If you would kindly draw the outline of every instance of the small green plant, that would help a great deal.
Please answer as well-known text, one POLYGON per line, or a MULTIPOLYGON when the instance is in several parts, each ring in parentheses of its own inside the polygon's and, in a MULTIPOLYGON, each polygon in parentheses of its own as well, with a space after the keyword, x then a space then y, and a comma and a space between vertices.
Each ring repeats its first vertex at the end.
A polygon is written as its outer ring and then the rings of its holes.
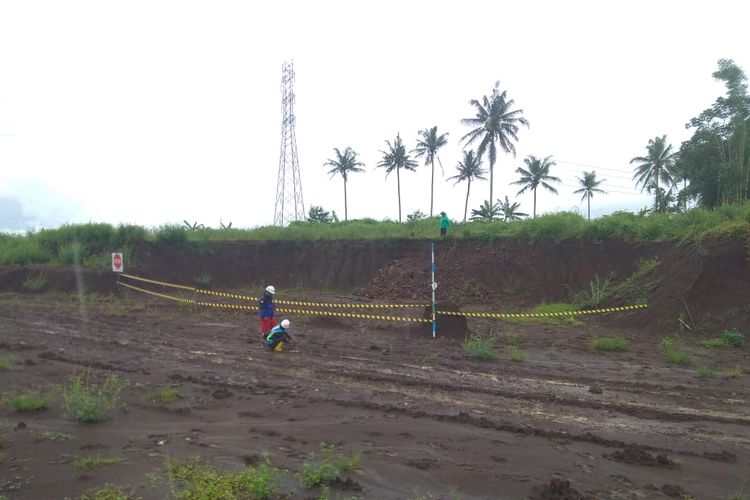
POLYGON ((519 344, 521 339, 521 335, 517 333, 509 331, 507 331, 503 335, 507 344, 507 345, 512 346, 518 345, 519 344))
POLYGON ((45 431, 40 433, 36 432, 33 432, 32 435, 35 441, 52 441, 56 442, 70 440, 76 438, 71 434, 55 431, 45 431))
POLYGON ((166 405, 173 401, 184 397, 183 393, 180 390, 167 386, 161 387, 161 388, 148 391, 144 394, 144 398, 149 402, 162 405, 166 405))
POLYGON ((307 488, 323 487, 331 483, 338 478, 345 472, 358 469, 362 458, 357 454, 348 455, 340 453, 336 453, 335 446, 321 443, 321 456, 319 461, 314 453, 310 453, 307 460, 303 463, 303 470, 302 474, 298 476, 303 486, 307 488))
POLYGON ((683 366, 689 366, 693 365, 693 358, 686 352, 685 352, 680 339, 676 337, 663 337, 660 342, 660 349, 668 363, 683 366))
POLYGON ((477 359, 485 361, 491 361, 496 359, 497 355, 493 350, 497 340, 495 337, 486 338, 474 337, 473 338, 466 340, 463 345, 464 350, 471 356, 477 359))
POLYGON ((211 276, 208 273, 204 272, 194 278, 194 282, 199 285, 206 287, 208 287, 212 280, 211 276))
POLYGON ((738 348, 744 347, 745 343, 745 336, 736 329, 731 329, 723 332, 721 338, 726 342, 728 346, 738 348))
POLYGON ((79 500, 137 500, 140 498, 133 495, 134 494, 128 490, 111 485, 105 485, 104 487, 92 489, 80 497, 79 500))
POLYGON ((36 411, 47 408, 50 401, 49 397, 32 394, 16 394, 8 397, 7 400, 8 405, 16 412, 21 412, 36 411))
POLYGON ((269 460, 268 454, 264 453, 262 462, 239 473, 235 473, 221 470, 204 463, 196 458, 184 460, 171 460, 167 462, 162 472, 151 476, 153 483, 168 482, 172 487, 172 494, 176 499, 193 500, 226 499, 235 499, 262 500, 275 497, 280 489, 281 478, 286 474, 285 470, 274 467, 269 460))
POLYGON ((0 357, 0 371, 7 371, 12 369, 15 365, 16 361, 13 355, 4 355, 0 357))
POLYGON ((40 273, 32 274, 30 273, 25 280, 22 285, 25 290, 31 292, 38 292, 45 286, 47 282, 47 278, 45 273, 39 272, 40 273))
POLYGON ((127 384, 119 379, 116 374, 109 374, 101 385, 90 381, 90 374, 88 370, 78 374, 71 375, 61 388, 63 399, 63 408, 71 419, 82 422, 98 422, 106 419, 109 412, 119 405, 119 397, 121 392, 127 384))
POLYGON ((724 338, 711 338, 707 339, 700 340, 700 345, 706 348, 712 349, 713 348, 726 348, 730 346, 724 338))
POLYGON ((78 471, 85 470, 91 470, 111 465, 118 465, 124 463, 124 459, 121 457, 104 457, 97 455, 98 456, 82 457, 74 460, 73 463, 74 468, 78 471))
POLYGON ((704 364, 699 364, 696 369, 697 373, 698 373, 698 377, 703 378, 715 378, 716 374, 714 370, 708 366, 704 364))
POLYGON ((437 361, 440 357, 440 354, 436 352, 430 352, 423 357, 423 362, 428 363, 433 363, 437 361))
POLYGON ((600 278, 598 274, 595 274, 594 279, 590 281, 588 289, 581 290, 571 294, 571 299, 574 304, 580 308, 585 309, 595 308, 602 304, 611 295, 611 283, 614 278, 614 274, 612 273, 605 278, 600 278))
POLYGON ((527 356, 525 352, 516 346, 510 346, 508 349, 508 356, 511 361, 518 362, 522 362, 526 360, 527 356))
POLYGON ((624 352, 630 350, 630 342, 626 339, 622 337, 598 337, 594 336, 590 340, 588 345, 591 350, 595 351, 618 352, 624 352))

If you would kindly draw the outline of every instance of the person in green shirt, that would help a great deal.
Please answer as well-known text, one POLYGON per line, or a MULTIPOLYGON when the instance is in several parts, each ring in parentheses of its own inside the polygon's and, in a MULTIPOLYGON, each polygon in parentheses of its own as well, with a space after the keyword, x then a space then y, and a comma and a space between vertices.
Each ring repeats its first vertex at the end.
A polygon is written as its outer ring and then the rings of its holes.
POLYGON ((445 212, 440 212, 440 217, 441 215, 439 222, 440 230, 440 234, 441 238, 445 238, 447 234, 447 230, 451 223, 450 219, 447 216, 445 212))

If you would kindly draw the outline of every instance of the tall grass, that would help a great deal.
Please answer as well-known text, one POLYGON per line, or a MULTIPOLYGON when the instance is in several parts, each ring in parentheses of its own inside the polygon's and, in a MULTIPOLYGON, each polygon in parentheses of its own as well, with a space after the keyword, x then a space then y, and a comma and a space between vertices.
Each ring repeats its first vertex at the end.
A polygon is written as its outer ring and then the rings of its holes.
MULTIPOLYGON (((102 223, 67 225, 54 229, 45 229, 18 236, 0 234, 0 264, 69 263, 76 258, 83 263, 100 261, 89 257, 116 251, 146 241, 168 246, 204 245, 214 241, 240 241, 392 240, 396 243, 411 239, 439 239, 438 219, 434 217, 402 223, 386 220, 363 219, 323 224, 295 222, 286 227, 266 226, 248 229, 232 228, 201 228, 191 229, 179 224, 169 224, 149 229, 132 225, 114 226, 102 223)), ((627 212, 618 212, 590 221, 575 213, 563 212, 511 222, 500 221, 455 223, 449 230, 448 239, 478 239, 486 241, 511 238, 523 239, 531 242, 545 240, 557 242, 578 238, 593 241, 616 239, 647 242, 670 240, 699 240, 716 235, 750 235, 750 201, 740 205, 727 205, 711 210, 696 208, 680 214, 656 214, 646 215, 627 212)))

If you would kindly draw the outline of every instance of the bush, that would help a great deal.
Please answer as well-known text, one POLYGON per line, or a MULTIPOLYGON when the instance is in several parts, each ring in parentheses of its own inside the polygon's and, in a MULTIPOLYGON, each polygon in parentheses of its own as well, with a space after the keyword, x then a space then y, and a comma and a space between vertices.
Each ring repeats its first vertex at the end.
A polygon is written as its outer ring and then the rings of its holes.
POLYGON ((622 337, 592 337, 589 342, 589 348, 595 351, 618 352, 624 352, 630 350, 630 345, 629 341, 622 337))
POLYGON ((152 480, 157 481, 166 480, 172 487, 172 493, 175 499, 196 500, 229 499, 240 499, 259 500, 271 498, 278 494, 282 477, 287 472, 271 465, 268 455, 264 453, 262 462, 256 466, 247 468, 240 473, 222 471, 202 462, 195 458, 186 460, 172 460, 167 462, 162 473, 152 476, 152 480))
POLYGON ((522 362, 526 360, 527 356, 525 352, 519 348, 515 346, 510 346, 508 349, 508 355, 510 360, 516 362, 522 362))
POLYGON ((689 366, 693 365, 693 358, 686 352, 683 349, 682 343, 679 338, 663 337, 660 342, 660 349, 668 363, 684 366, 689 366))
POLYGON ((131 492, 112 485, 105 485, 104 487, 93 489, 81 496, 79 500, 133 500, 137 498, 131 492))
POLYGON ((473 357, 480 360, 489 361, 495 360, 497 356, 493 350, 497 339, 493 337, 485 339, 477 337, 474 337, 464 342, 463 347, 466 352, 473 357))
POLYGON ((49 397, 42 396, 31 394, 15 394, 17 395, 12 395, 7 398, 8 405, 15 411, 20 412, 35 411, 47 408, 50 400, 49 397))
POLYGON ((744 335, 740 333, 737 329, 730 329, 732 330, 727 330, 722 333, 722 338, 728 346, 733 347, 740 348, 744 347, 745 343, 745 339, 744 335))
POLYGON ((184 397, 183 393, 177 389, 165 386, 160 389, 155 389, 144 394, 145 399, 150 402, 156 404, 165 405, 171 402, 184 397))
POLYGON ((156 242, 167 246, 182 247, 187 243, 188 239, 187 232, 183 226, 175 225, 163 225, 155 232, 155 238, 156 242))
POLYGON ((91 372, 87 371, 69 377, 62 387, 63 408, 71 419, 82 422, 97 422, 105 420, 109 412, 119 405, 119 395, 127 384, 121 381, 115 373, 107 376, 103 384, 99 385, 89 381, 91 372))
POLYGON ((47 281, 46 274, 42 272, 40 272, 33 275, 29 274, 25 280, 22 285, 25 290, 32 292, 38 292, 46 285, 47 281))
POLYGON ((610 288, 614 275, 610 274, 607 278, 600 278, 597 273, 589 284, 589 288, 572 293, 571 300, 578 308, 587 309, 595 308, 602 304, 610 295, 610 288))
POLYGON ((10 265, 27 265, 48 263, 52 258, 52 254, 41 246, 34 236, 9 236, 5 237, 0 240, 0 263, 10 265))
POLYGON ((321 459, 318 461, 315 454, 311 453, 308 458, 303 464, 303 472, 299 477, 303 486, 310 488, 325 486, 330 484, 338 478, 345 472, 359 468, 361 459, 358 454, 347 455, 335 452, 335 446, 321 443, 321 459))

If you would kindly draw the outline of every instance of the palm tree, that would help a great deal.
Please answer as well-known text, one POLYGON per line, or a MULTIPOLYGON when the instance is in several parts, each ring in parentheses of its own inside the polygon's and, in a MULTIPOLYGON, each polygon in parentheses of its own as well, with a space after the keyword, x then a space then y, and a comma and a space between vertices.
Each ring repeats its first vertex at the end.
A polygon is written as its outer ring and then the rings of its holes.
POLYGON ((406 151, 399 134, 391 145, 390 141, 385 141, 388 146, 388 151, 380 151, 383 155, 382 160, 376 165, 386 169, 386 178, 394 170, 396 170, 397 178, 399 213, 399 222, 401 222, 400 178, 400 169, 405 169, 410 171, 414 171, 418 163, 411 158, 406 151))
POLYGON ((582 200, 586 199, 588 203, 588 208, 587 212, 588 216, 588 220, 590 220, 590 200, 593 196, 595 192, 606 194, 608 194, 597 186, 606 181, 607 179, 597 180, 595 170, 590 172, 583 172, 583 178, 577 178, 581 187, 580 189, 574 191, 574 194, 582 193, 582 200))
POLYGON ((434 180, 434 162, 439 148, 447 144, 447 133, 439 135, 437 133, 437 125, 429 129, 425 129, 419 132, 422 137, 417 142, 417 146, 415 149, 415 157, 425 156, 425 165, 431 164, 431 193, 430 218, 433 214, 434 180))
POLYGON ((498 199, 498 207, 503 216, 503 221, 509 222, 510 221, 519 220, 523 217, 528 216, 528 214, 515 211, 520 208, 520 203, 515 202, 511 204, 509 201, 507 194, 505 197, 505 203, 498 199))
POLYGON ((489 201, 485 200, 482 204, 479 209, 472 209, 472 213, 471 220, 476 221, 491 221, 497 218, 499 214, 500 210, 499 206, 497 204, 491 205, 489 201))
POLYGON ((351 147, 347 147, 342 154, 338 148, 334 148, 336 159, 329 159, 324 165, 332 167, 328 172, 332 177, 337 174, 341 175, 344 181, 345 216, 345 221, 348 220, 347 191, 346 188, 349 173, 358 172, 364 172, 364 164, 358 161, 357 157, 358 155, 351 147))
POLYGON ((466 222, 468 204, 471 180, 487 180, 484 176, 486 172, 481 165, 481 161, 475 154, 473 150, 468 151, 464 151, 464 157, 463 161, 458 163, 456 167, 458 174, 447 179, 450 180, 456 180, 455 185, 465 180, 468 181, 464 215, 463 221, 466 222))
POLYGON ((475 99, 469 102, 475 109, 477 115, 473 118, 461 119, 461 123, 474 128, 460 140, 466 140, 466 146, 470 145, 478 139, 481 139, 477 152, 479 158, 483 158, 484 152, 488 153, 490 164, 490 195, 489 200, 493 200, 494 168, 497 158, 497 144, 504 152, 516 155, 514 144, 510 140, 518 141, 517 133, 520 125, 529 126, 528 122, 523 116, 523 110, 512 110, 515 101, 507 99, 507 91, 499 92, 499 81, 496 82, 490 97, 484 96, 481 103, 475 99))
POLYGON ((655 192, 654 212, 659 211, 665 207, 660 207, 661 182, 669 185, 673 182, 671 173, 672 167, 676 159, 675 155, 672 151, 672 144, 667 145, 666 135, 649 140, 646 156, 635 157, 630 160, 630 164, 637 163, 636 169, 633 178, 636 182, 636 186, 642 183, 641 192, 644 188, 650 193, 653 188, 655 192))
POLYGON ((532 154, 523 160, 529 170, 518 167, 515 171, 522 175, 519 180, 511 183, 524 186, 517 194, 521 194, 530 188, 533 192, 534 197, 533 216, 535 219, 536 213, 537 187, 541 185, 553 193, 558 194, 557 190, 547 182, 561 182, 559 178, 549 175, 549 169, 556 164, 549 156, 543 159, 536 158, 532 154))

